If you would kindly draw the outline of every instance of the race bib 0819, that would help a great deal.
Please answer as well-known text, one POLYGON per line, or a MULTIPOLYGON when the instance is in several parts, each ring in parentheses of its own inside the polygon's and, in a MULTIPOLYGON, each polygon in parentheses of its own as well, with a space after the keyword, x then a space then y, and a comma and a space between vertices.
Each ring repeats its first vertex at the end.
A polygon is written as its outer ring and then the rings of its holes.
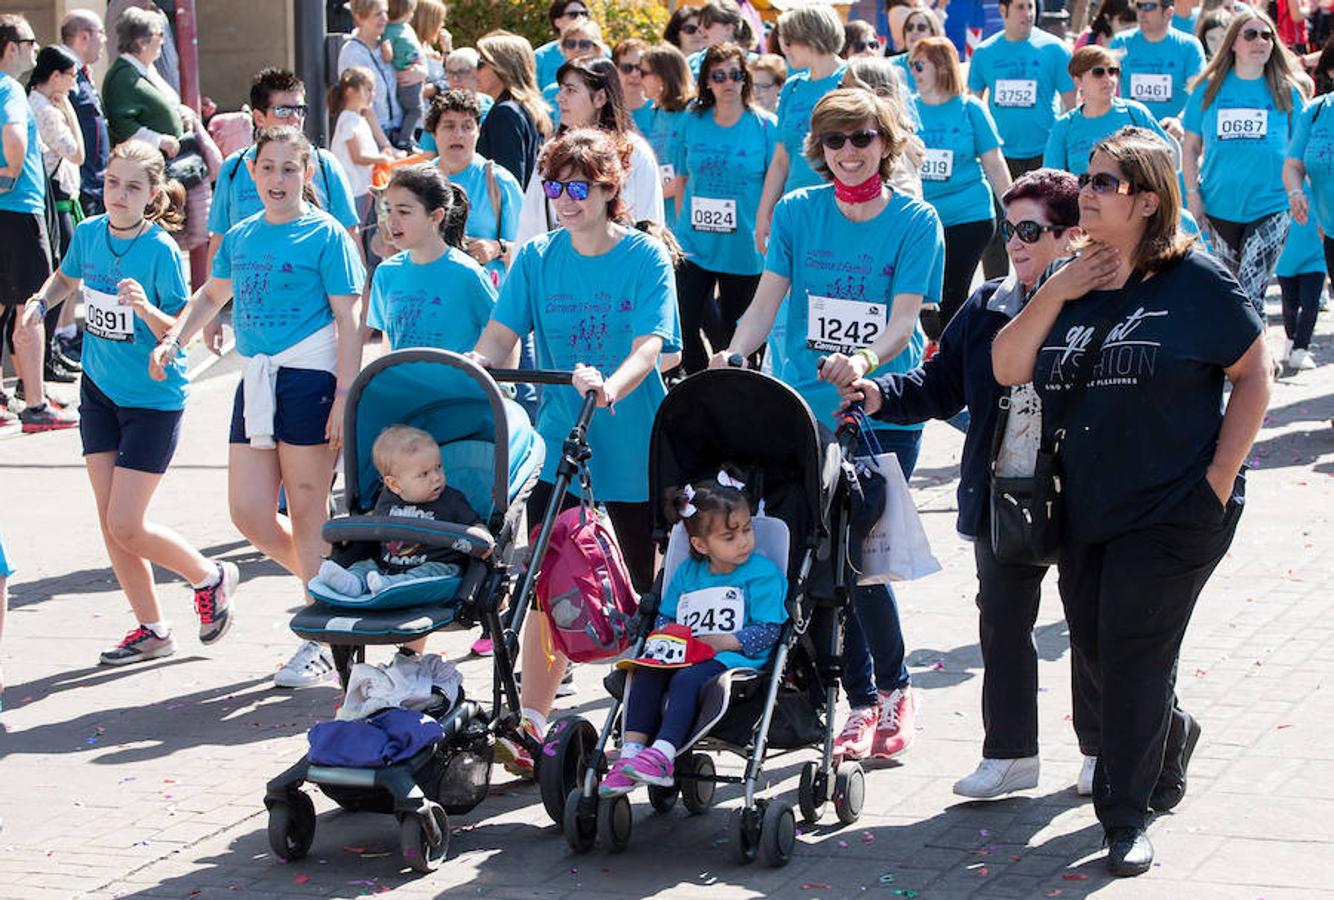
POLYGON ((948 149, 927 148, 925 154, 920 173, 922 179, 930 181, 948 181, 952 174, 953 158, 953 151, 948 149))

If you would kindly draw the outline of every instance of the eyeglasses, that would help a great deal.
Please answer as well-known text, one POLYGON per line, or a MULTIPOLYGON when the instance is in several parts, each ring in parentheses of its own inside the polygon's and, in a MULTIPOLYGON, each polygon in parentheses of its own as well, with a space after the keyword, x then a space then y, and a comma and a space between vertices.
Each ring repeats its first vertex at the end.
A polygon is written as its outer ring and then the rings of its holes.
POLYGON ((1246 28, 1241 32, 1241 36, 1248 42, 1253 42, 1259 38, 1271 43, 1274 39, 1274 33, 1267 29, 1246 28))
POLYGON ((833 150, 840 150, 846 142, 850 142, 854 148, 861 149, 868 147, 873 140, 878 136, 878 132, 874 130, 864 130, 847 134, 836 132, 824 132, 818 138, 824 147, 833 150))
POLYGON ((925 71, 927 63, 919 60, 911 63, 911 67, 914 72, 921 73, 925 71))
POLYGON ((581 9, 575 10, 567 10, 558 18, 572 19, 589 18, 590 14, 587 10, 581 9))
POLYGON ((308 104, 280 104, 271 107, 270 111, 277 117, 281 119, 287 119, 295 116, 306 117, 308 110, 308 104))
POLYGON ((879 50, 881 45, 878 41, 854 41, 849 45, 852 52, 864 52, 868 50, 879 50))
POLYGON ((571 51, 577 50, 584 51, 591 51, 597 47, 596 42, 590 39, 584 39, 568 38, 562 40, 561 45, 564 50, 571 51))
POLYGON ((1131 182, 1108 173, 1090 173, 1086 172, 1078 175, 1078 186, 1081 191, 1085 188, 1091 186, 1094 192, 1101 195, 1114 193, 1124 195, 1130 195, 1136 191, 1136 186, 1131 182))
POLYGON ((445 72, 447 77, 455 79, 460 78, 465 78, 475 73, 475 69, 470 68, 460 68, 446 69, 445 72))
POLYGON ((1114 77, 1119 76, 1121 69, 1117 66, 1104 66, 1101 65, 1092 67, 1087 72, 1096 78, 1100 78, 1110 76, 1114 77))
POLYGON ((931 29, 929 24, 925 22, 916 23, 904 26, 905 33, 915 33, 913 32, 929 33, 931 29))
POLYGON ((744 82, 746 78, 746 74, 743 70, 735 69, 724 71, 714 69, 709 74, 709 80, 715 84, 722 84, 729 80, 736 82, 744 82))
POLYGON ((681 25, 680 30, 681 33, 689 35, 694 35, 700 30, 700 26, 692 23, 681 25))
POLYGON ((766 91, 771 90, 777 87, 777 81, 764 82, 756 81, 753 84, 753 88, 758 91, 766 91))
POLYGON ((623 62, 618 64, 618 68, 621 73, 627 75, 632 75, 641 71, 638 64, 634 63, 623 62))
POLYGON ((642 68, 642 66, 639 70, 641 77, 647 77, 655 75, 654 71, 650 69, 642 68))
POLYGON ((542 185, 545 196, 549 199, 554 201, 560 197, 562 191, 566 192, 571 199, 577 201, 583 201, 588 197, 591 186, 590 182, 581 180, 563 182, 555 180, 543 180, 542 185))
POLYGON ((1134 8, 1138 12, 1147 13, 1151 13, 1156 11, 1160 8, 1161 4, 1157 2, 1146 2, 1142 3, 1136 3, 1134 8))
POLYGON ((1002 220, 1000 227, 1001 235, 1004 241, 1008 242, 1016 233, 1022 242, 1028 244, 1035 244, 1040 240, 1043 233, 1050 232, 1057 236, 1065 230, 1068 226, 1044 225, 1032 220, 1024 220, 1017 223, 1012 223, 1007 220, 1002 220))

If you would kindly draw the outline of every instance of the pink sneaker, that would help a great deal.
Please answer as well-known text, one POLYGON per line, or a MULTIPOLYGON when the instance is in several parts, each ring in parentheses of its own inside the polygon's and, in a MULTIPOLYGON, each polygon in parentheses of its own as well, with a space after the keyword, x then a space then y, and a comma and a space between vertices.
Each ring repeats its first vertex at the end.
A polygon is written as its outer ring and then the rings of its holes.
POLYGON ((619 773, 634 781, 664 787, 671 787, 675 784, 673 762, 660 751, 652 747, 648 747, 619 767, 619 773))
POLYGON ((866 758, 871 751, 879 710, 878 706, 852 709, 841 731, 836 739, 834 747, 834 756, 836 760, 858 760, 866 758))
POLYGON ((472 655, 480 657, 491 657, 494 653, 494 644, 492 638, 482 637, 474 641, 471 645, 470 650, 472 655))
POLYGON ((872 757, 878 759, 892 758, 908 750, 915 736, 916 699, 909 685, 889 693, 880 692, 880 714, 871 748, 872 757))
POLYGON ((599 785, 599 796, 604 798, 620 796, 629 793, 638 786, 638 782, 630 778, 616 765, 612 769, 599 785))

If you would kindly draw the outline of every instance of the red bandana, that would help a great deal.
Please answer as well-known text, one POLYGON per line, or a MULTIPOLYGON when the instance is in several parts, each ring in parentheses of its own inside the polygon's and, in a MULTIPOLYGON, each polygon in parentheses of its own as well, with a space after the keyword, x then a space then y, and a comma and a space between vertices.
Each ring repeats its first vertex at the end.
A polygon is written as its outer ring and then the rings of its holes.
POLYGON ((836 199, 850 203, 866 203, 880 196, 883 184, 878 173, 859 185, 847 185, 835 176, 834 182, 836 199))

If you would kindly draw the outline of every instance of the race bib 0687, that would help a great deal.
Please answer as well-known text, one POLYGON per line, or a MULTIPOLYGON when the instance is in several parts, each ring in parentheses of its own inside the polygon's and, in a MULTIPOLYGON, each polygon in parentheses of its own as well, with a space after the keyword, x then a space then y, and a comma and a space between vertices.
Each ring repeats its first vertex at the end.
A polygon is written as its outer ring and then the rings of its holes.
POLYGON ((999 107, 1018 107, 1023 108, 1035 106, 1037 101, 1037 81, 1033 79, 998 79, 995 85, 995 105, 999 107))
POLYGON ((97 337, 112 341, 129 342, 133 340, 134 332, 134 312, 130 306, 120 304, 117 296, 94 290, 85 285, 83 289, 85 305, 85 327, 87 331, 97 337))
POLYGON ((1264 139, 1267 134, 1267 110, 1252 108, 1219 109, 1217 120, 1217 137, 1221 140, 1254 139, 1264 139))
POLYGON ((887 326, 887 305, 880 303, 808 295, 807 349, 825 352, 838 352, 848 354, 859 348, 871 346, 887 326))

